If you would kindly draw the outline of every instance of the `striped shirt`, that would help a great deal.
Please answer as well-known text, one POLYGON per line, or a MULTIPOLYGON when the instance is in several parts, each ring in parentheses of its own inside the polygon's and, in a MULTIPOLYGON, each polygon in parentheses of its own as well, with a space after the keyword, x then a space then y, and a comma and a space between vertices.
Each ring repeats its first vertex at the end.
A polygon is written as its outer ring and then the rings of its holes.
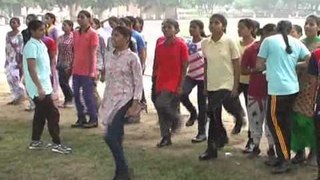
POLYGON ((68 34, 70 35, 63 35, 58 38, 58 61, 57 68, 60 69, 66 70, 67 69, 72 69, 73 60, 74 56, 73 49, 73 33, 68 34))
POLYGON ((188 40, 187 43, 189 51, 189 60, 188 58, 189 66, 187 76, 195 80, 204 80, 204 60, 201 48, 201 41, 197 43, 193 43, 192 40, 188 40))

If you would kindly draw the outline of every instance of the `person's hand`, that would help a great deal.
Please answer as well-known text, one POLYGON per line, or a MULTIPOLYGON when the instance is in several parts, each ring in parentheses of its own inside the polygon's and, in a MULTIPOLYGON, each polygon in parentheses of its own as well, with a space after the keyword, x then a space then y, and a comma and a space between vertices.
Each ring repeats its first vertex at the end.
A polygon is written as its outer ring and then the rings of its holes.
POLYGON ((38 90, 38 96, 39 94, 38 98, 41 102, 44 98, 45 99, 46 94, 44 90, 41 88, 39 89, 38 90))
POLYGON ((105 82, 105 73, 106 72, 102 71, 100 77, 100 82, 103 82, 101 83, 105 82))
POLYGON ((238 88, 233 88, 233 90, 231 92, 231 97, 237 97, 238 95, 238 88))
POLYGON ((131 106, 126 113, 126 115, 124 116, 129 117, 135 117, 139 116, 141 109, 140 105, 139 107, 139 103, 136 99, 135 102, 134 100, 131 106))

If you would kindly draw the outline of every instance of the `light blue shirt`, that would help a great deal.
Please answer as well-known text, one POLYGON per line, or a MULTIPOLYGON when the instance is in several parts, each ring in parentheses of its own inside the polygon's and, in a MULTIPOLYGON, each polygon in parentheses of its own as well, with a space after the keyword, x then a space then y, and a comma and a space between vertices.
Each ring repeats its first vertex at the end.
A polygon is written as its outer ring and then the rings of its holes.
POLYGON ((24 48, 23 55, 23 66, 25 78, 26 88, 27 91, 29 96, 33 99, 39 96, 38 91, 36 86, 31 78, 28 67, 28 59, 35 59, 36 63, 36 67, 37 75, 44 91, 45 91, 46 95, 48 95, 52 93, 52 86, 50 76, 51 75, 50 60, 48 53, 47 47, 46 46, 42 41, 31 38, 27 43, 24 48))
POLYGON ((268 84, 268 95, 290 95, 299 92, 299 84, 296 71, 296 66, 299 59, 302 59, 309 55, 310 53, 306 46, 298 40, 288 35, 288 42, 291 47, 292 51, 291 55, 286 52, 286 45, 283 38, 282 34, 278 34, 273 36, 266 38, 261 45, 258 57, 266 59, 266 73, 268 84))

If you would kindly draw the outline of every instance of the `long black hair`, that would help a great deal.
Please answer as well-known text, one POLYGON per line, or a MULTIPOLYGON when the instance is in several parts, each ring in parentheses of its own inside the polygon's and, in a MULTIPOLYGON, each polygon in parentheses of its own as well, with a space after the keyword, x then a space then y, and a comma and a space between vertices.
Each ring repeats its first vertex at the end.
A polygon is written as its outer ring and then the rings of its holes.
POLYGON ((267 24, 264 26, 263 27, 260 31, 261 32, 261 36, 263 36, 267 34, 269 34, 275 32, 276 32, 276 27, 278 27, 274 24, 270 23, 268 24, 267 24))
POLYGON ((56 16, 52 13, 47 13, 46 12, 45 17, 49 17, 49 18, 53 19, 53 25, 55 25, 56 21, 56 16))
POLYGON ((204 30, 204 23, 200 20, 193 20, 189 23, 192 24, 194 24, 199 27, 200 31, 201 38, 202 37, 207 37, 204 30))
POLYGON ((257 35, 256 30, 256 23, 252 20, 247 18, 245 19, 241 19, 238 23, 240 24, 241 23, 249 29, 251 30, 251 33, 252 37, 256 38, 257 35))
POLYGON ((98 30, 101 26, 101 23, 99 19, 95 18, 93 18, 92 23, 94 23, 96 26, 98 30))
POLYGON ((284 40, 286 45, 286 51, 289 55, 290 54, 293 52, 291 46, 289 44, 288 36, 290 33, 292 29, 292 23, 289 21, 288 21, 282 20, 284 21, 280 21, 277 25, 277 32, 281 34, 282 34, 284 40))
POLYGON ((29 22, 28 27, 29 32, 38 30, 39 28, 45 25, 44 22, 43 22, 39 20, 33 20, 29 22))
POLYGON ((136 50, 136 49, 131 39, 131 36, 132 32, 129 28, 121 26, 118 26, 114 28, 113 31, 113 32, 117 32, 119 33, 126 38, 129 39, 129 47, 131 51, 135 52, 136 50))
POLYGON ((119 23, 123 23, 126 27, 131 28, 132 27, 132 23, 131 20, 126 17, 121 18, 119 19, 119 23))

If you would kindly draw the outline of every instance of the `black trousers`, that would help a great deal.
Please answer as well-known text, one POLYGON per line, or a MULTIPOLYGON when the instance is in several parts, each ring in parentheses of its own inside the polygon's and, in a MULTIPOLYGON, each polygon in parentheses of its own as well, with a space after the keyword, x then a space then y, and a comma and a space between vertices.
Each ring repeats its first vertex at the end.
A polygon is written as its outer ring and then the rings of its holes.
POLYGON ((271 133, 273 137, 275 144, 277 156, 279 161, 282 162, 290 160, 291 140, 291 127, 292 121, 291 117, 292 107, 297 94, 291 94, 293 95, 275 96, 269 96, 268 100, 267 121, 268 126, 271 133))
POLYGON ((72 102, 73 98, 73 92, 69 84, 69 82, 71 75, 71 71, 69 72, 64 71, 66 70, 59 70, 61 69, 58 70, 59 76, 59 83, 62 90, 65 98, 65 102, 72 102))
POLYGON ((208 115, 210 119, 209 127, 209 131, 208 144, 217 143, 224 134, 226 134, 226 131, 223 125, 221 118, 221 111, 222 105, 226 110, 226 111, 232 115, 233 115, 237 122, 238 121, 243 121, 244 113, 242 108, 238 97, 231 97, 231 91, 227 90, 219 90, 217 91, 209 91, 208 94, 208 115))
POLYGON ((60 130, 59 123, 60 115, 59 111, 56 106, 55 106, 53 101, 51 95, 47 95, 43 100, 39 100, 36 96, 33 100, 35 104, 35 109, 33 121, 32 138, 33 141, 38 141, 42 138, 41 137, 47 119, 48 123, 47 124, 49 132, 49 133, 52 139, 52 142, 56 144, 60 144, 60 135, 59 137, 60 130))
POLYGON ((204 94, 204 81, 195 80, 187 76, 185 80, 183 89, 183 93, 180 99, 182 104, 183 104, 193 117, 196 116, 198 117, 198 131, 201 135, 206 133, 205 129, 206 123, 206 97, 204 94), (197 94, 198 110, 198 115, 195 107, 192 103, 189 98, 189 95, 192 91, 195 86, 197 86, 197 94))

